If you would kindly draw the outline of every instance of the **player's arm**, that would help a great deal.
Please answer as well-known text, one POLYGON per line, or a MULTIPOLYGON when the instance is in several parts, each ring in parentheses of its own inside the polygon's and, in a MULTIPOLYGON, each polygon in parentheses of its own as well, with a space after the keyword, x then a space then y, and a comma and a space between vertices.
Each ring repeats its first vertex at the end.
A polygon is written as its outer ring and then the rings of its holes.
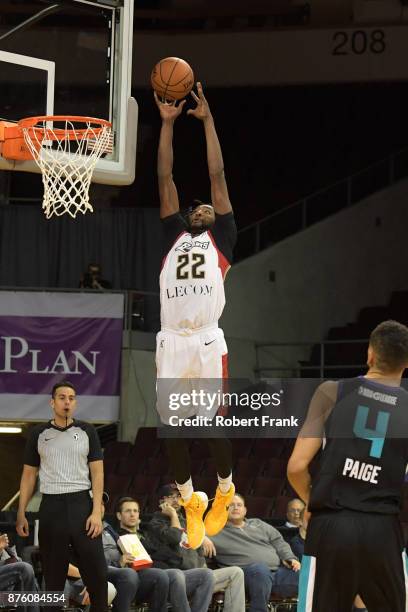
POLYGON ((287 474, 289 482, 302 500, 308 505, 310 496, 311 482, 311 476, 309 470, 309 466, 315 456, 321 447, 324 435, 324 429, 325 423, 334 405, 337 395, 337 383, 327 381, 318 387, 311 400, 306 420, 300 432, 291 456, 288 463, 287 474))
POLYGON ((20 536, 25 537, 29 535, 29 531, 28 522, 25 515, 26 509, 29 502, 33 495, 35 490, 38 471, 38 467, 24 464, 21 479, 20 486, 19 505, 17 514, 16 527, 17 532, 20 536))
POLYGON ((214 122, 208 103, 204 95, 201 83, 197 82, 197 88, 198 96, 192 91, 192 95, 197 104, 196 108, 188 110, 187 113, 195 117, 203 122, 206 140, 207 150, 207 159, 208 169, 211 185, 211 196, 214 209, 217 214, 226 214, 232 212, 232 206, 229 197, 227 185, 225 177, 223 157, 221 148, 214 122))
POLYGON ((173 178, 173 134, 174 122, 181 113, 186 100, 182 101, 177 107, 176 103, 170 104, 160 101, 156 92, 154 92, 155 101, 161 115, 162 123, 159 141, 157 167, 160 204, 160 217, 163 218, 179 212, 179 202, 177 190, 173 178))

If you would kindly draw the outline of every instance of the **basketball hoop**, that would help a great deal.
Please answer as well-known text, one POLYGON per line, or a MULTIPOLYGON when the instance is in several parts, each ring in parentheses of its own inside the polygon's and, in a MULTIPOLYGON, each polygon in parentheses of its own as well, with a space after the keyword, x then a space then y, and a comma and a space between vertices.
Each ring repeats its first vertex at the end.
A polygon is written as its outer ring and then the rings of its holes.
POLYGON ((44 190, 43 209, 48 220, 53 214, 60 216, 68 212, 74 219, 79 212, 83 213, 94 210, 89 201, 89 190, 94 168, 98 160, 103 154, 111 153, 113 144, 112 140, 111 123, 106 120, 79 116, 38 116, 20 120, 16 126, 20 133, 20 153, 14 152, 13 159, 23 159, 22 155, 32 157, 42 171, 44 190))

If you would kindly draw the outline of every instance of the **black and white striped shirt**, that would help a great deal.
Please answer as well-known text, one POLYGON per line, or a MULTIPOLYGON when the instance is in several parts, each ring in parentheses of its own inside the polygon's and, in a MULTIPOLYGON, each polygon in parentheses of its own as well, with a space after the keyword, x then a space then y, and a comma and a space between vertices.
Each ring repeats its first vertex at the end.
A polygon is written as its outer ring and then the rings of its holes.
POLYGON ((32 430, 25 449, 24 464, 39 468, 40 492, 47 494, 54 494, 71 493, 91 489, 91 483, 88 464, 93 461, 102 460, 103 456, 101 447, 97 433, 94 427, 90 424, 82 421, 75 420, 66 428, 60 428, 49 422, 38 425, 32 430))

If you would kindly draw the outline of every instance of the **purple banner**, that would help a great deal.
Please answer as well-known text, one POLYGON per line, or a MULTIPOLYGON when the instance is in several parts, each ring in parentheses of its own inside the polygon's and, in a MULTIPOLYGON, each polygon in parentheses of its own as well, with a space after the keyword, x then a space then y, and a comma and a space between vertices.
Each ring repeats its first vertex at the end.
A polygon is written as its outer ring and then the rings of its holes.
POLYGON ((78 394, 111 396, 120 394, 120 363, 122 332, 122 321, 118 319, 107 319, 40 317, 4 317, 0 318, 0 393, 37 394, 49 393, 54 383, 64 378, 72 382, 76 387, 78 394))
POLYGON ((118 420, 121 374, 121 358, 124 296, 120 294, 102 294, 19 292, 0 292, 0 418, 10 420, 21 418, 25 420, 42 420, 50 415, 48 400, 54 383, 66 379, 74 384, 79 398, 78 418, 104 422, 118 420))

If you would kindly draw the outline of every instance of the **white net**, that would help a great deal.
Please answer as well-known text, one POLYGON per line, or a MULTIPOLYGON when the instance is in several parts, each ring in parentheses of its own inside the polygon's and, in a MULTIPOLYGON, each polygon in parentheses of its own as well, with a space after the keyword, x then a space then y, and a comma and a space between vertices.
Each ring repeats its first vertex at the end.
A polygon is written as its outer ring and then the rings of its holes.
POLYGON ((25 141, 42 172, 44 190, 43 209, 48 220, 53 215, 61 216, 67 212, 74 219, 79 212, 84 213, 93 211, 89 198, 89 190, 94 168, 101 155, 112 151, 112 138, 110 124, 83 117, 78 128, 78 119, 55 118, 42 118, 32 127, 21 125, 25 141))

